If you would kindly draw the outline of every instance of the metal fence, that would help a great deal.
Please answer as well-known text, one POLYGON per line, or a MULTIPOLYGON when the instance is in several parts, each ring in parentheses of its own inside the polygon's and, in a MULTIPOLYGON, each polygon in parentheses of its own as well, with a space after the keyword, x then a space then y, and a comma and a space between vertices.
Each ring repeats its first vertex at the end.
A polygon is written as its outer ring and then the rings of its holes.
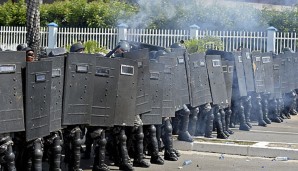
POLYGON ((251 49, 249 50, 254 51, 262 51, 262 52, 266 51, 267 45, 266 43, 267 39, 267 33, 265 32, 254 32, 234 31, 211 31, 205 30, 207 31, 199 31, 199 36, 197 37, 201 38, 205 36, 217 37, 220 38, 223 44, 223 49, 226 51, 233 51, 239 48, 239 47, 251 49))
POLYGON ((57 46, 60 47, 65 47, 70 45, 75 42, 81 41, 82 42, 90 41, 90 40, 98 42, 98 43, 100 47, 104 47, 108 49, 112 49, 116 45, 117 41, 117 29, 109 29, 103 28, 105 29, 99 28, 58 28, 57 42, 57 46))
POLYGON ((146 43, 155 45, 163 47, 168 47, 172 44, 181 40, 188 40, 190 37, 189 30, 169 30, 151 29, 128 29, 127 32, 127 40, 133 41, 146 43))
MULTIPOLYGON (((0 29, 0 48, 3 50, 16 50, 17 45, 19 44, 26 43, 26 36, 27 30, 26 32, 26 27, 17 27, 1 26, 0 29)), ((46 47, 47 47, 48 33, 48 27, 41 27, 40 30, 41 46, 46 47)))
MULTIPOLYGON (((270 43, 275 48, 275 52, 280 52, 284 47, 288 47, 295 51, 296 51, 298 38, 296 33, 284 33, 275 31, 269 35, 269 30, 262 32, 231 31, 219 31, 201 30, 198 28, 191 28, 188 30, 172 30, 150 29, 128 29, 127 27, 111 28, 61 28, 57 27, 57 38, 56 43, 57 47, 68 47, 73 43, 79 41, 85 42, 92 40, 98 42, 99 46, 109 49, 113 49, 116 45, 118 41, 122 39, 146 43, 164 47, 168 47, 173 43, 183 40, 188 40, 192 38, 201 38, 208 36, 220 38, 223 44, 223 49, 226 51, 233 51, 241 46, 244 48, 248 48, 252 51, 259 51, 266 52, 270 43)), ((26 27, 13 27, 1 26, 0 33, 0 47, 4 50, 15 50, 17 45, 22 43, 26 43, 26 27)), ((42 27, 40 31, 41 37, 41 46, 48 47, 49 44, 48 39, 50 27, 42 27)))
POLYGON ((290 32, 285 33, 281 32, 277 32, 276 35, 276 50, 277 52, 281 52, 284 47, 288 47, 292 49, 292 50, 296 52, 297 50, 297 42, 298 40, 297 33, 295 32, 288 33, 290 32))

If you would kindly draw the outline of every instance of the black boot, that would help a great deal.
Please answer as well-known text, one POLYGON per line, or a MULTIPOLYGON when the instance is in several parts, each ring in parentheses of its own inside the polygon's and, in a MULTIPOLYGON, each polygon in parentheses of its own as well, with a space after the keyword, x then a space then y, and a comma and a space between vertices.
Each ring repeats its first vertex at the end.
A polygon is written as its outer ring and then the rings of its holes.
POLYGON ((263 119, 267 124, 271 124, 271 122, 269 118, 268 117, 268 112, 269 114, 268 109, 268 96, 270 96, 270 94, 264 94, 262 98, 262 107, 263 115, 263 119))
POLYGON ((164 159, 166 160, 173 161, 177 161, 178 159, 178 158, 173 149, 173 145, 172 132, 172 126, 170 120, 171 119, 165 119, 164 124, 164 132, 163 141, 165 146, 164 159))
POLYGON ((296 98, 297 100, 297 95, 295 91, 292 93, 294 94, 293 97, 292 104, 290 112, 291 115, 297 115, 296 106, 297 108, 296 98))
POLYGON ((279 103, 280 99, 276 99, 276 104, 277 108, 276 106, 277 113, 276 113, 278 118, 282 121, 280 122, 283 122, 283 118, 281 116, 281 109, 282 107, 280 105, 280 101, 279 103))
POLYGON ((214 116, 213 109, 209 103, 204 106, 204 109, 205 107, 204 112, 206 112, 207 121, 205 129, 205 135, 203 135, 207 138, 213 138, 212 134, 213 128, 214 116))
POLYGON ((82 171, 82 169, 80 167, 80 161, 81 157, 80 156, 81 146, 84 142, 82 138, 81 140, 81 136, 82 132, 81 129, 77 126, 70 131, 71 142, 70 160, 68 168, 69 171, 82 171))
POLYGON ((291 119, 290 111, 288 107, 285 106, 284 109, 284 113, 283 111, 285 118, 286 119, 291 119))
POLYGON ((267 125, 267 124, 264 120, 262 108, 261 97, 259 93, 257 93, 255 99, 255 110, 257 114, 258 118, 258 124, 259 126, 263 126, 266 127, 267 125))
POLYGON ((177 157, 180 157, 181 155, 179 151, 177 149, 173 148, 173 150, 177 157))
POLYGON ((105 160, 106 148, 107 141, 105 137, 105 131, 102 129, 98 129, 94 131, 93 130, 93 134, 91 134, 92 139, 95 139, 95 143, 96 145, 94 149, 94 154, 95 154, 93 166, 92 171, 110 171, 109 167, 105 164, 105 160))
POLYGON ((119 136, 120 149, 121 161, 119 168, 119 170, 130 171, 134 170, 134 169, 129 161, 129 159, 127 147, 126 143, 127 139, 125 132, 124 128, 123 130, 122 128, 119 136))
POLYGON ((163 165, 164 164, 164 160, 162 158, 159 154, 158 144, 156 132, 156 127, 154 125, 150 125, 148 129, 147 129, 149 132, 149 146, 148 150, 151 151, 151 157, 150 162, 153 164, 163 165))
POLYGON ((226 117, 225 119, 226 115, 224 111, 224 109, 220 109, 219 111, 221 118, 222 126, 224 135, 225 134, 228 138, 230 135, 228 131, 227 132, 226 123, 226 117))
POLYGON ((290 113, 285 113, 286 120, 287 119, 291 119, 291 117, 290 113))
POLYGON ((245 121, 245 116, 243 103, 244 99, 242 98, 244 97, 240 98, 237 104, 237 109, 239 110, 237 110, 239 118, 240 124, 239 130, 248 131, 250 130, 250 128, 247 124, 246 119, 245 121))
POLYGON ((295 90, 293 90, 291 94, 291 99, 292 99, 291 103, 290 114, 293 115, 297 115, 296 106, 297 108, 296 99, 297 95, 295 90))
MULTIPOLYGON (((24 167, 26 171, 31 171, 33 170, 32 166, 33 168, 33 143, 32 141, 30 142, 26 142, 26 147, 27 147, 25 151, 24 149, 22 156, 20 156, 24 158, 21 158, 21 160, 25 158, 25 162, 27 163, 22 163, 21 167, 22 165, 23 169, 24 167)), ((23 170, 22 167, 21 169, 17 169, 19 170, 23 170)))
POLYGON ((143 147, 143 138, 144 140, 143 126, 141 125, 136 128, 134 129, 136 129, 136 133, 135 140, 136 140, 135 145, 135 153, 136 151, 135 157, 133 162, 133 166, 137 167, 141 167, 146 168, 150 167, 150 164, 148 163, 144 160, 143 147))
POLYGON ((291 109, 290 114, 293 115, 297 115, 297 113, 296 109, 291 109))
POLYGON ((162 157, 159 155, 153 155, 155 156, 151 156, 150 161, 151 164, 164 165, 164 161, 162 157))
POLYGON ((233 110, 231 112, 230 121, 229 128, 235 128, 236 122, 236 113, 237 109, 234 109, 238 106, 233 105, 233 110))
POLYGON ((195 136, 204 136, 205 134, 206 127, 207 121, 208 111, 210 111, 210 109, 207 109, 206 111, 205 105, 201 105, 203 106, 200 106, 200 111, 199 109, 197 124, 195 125, 197 125, 195 133, 195 136))
POLYGON ((36 171, 42 171, 42 158, 43 156, 42 145, 43 147, 42 140, 39 138, 37 139, 33 142, 33 161, 32 159, 33 166, 33 170, 36 171))
POLYGON ((175 113, 175 117, 172 118, 173 131, 172 134, 175 135, 179 135, 179 134, 181 127, 181 122, 182 118, 180 112, 181 111, 176 111, 175 113))
POLYGON ((250 127, 251 129, 252 127, 253 126, 249 123, 251 122, 250 120, 252 105, 251 100, 251 96, 248 95, 245 100, 243 106, 244 104, 244 109, 245 119, 246 125, 250 127))
POLYGON ((271 110, 270 111, 271 115, 272 114, 270 118, 272 122, 281 123, 281 121, 278 115, 278 104, 276 99, 272 99, 270 102, 270 106, 269 104, 271 110))
POLYGON ((278 106, 279 114, 280 118, 284 119, 288 119, 287 118, 285 115, 284 109, 285 111, 284 106, 284 102, 283 98, 279 98, 281 99, 278 99, 278 106))
MULTIPOLYGON (((8 171, 16 171, 15 160, 15 155, 12 148, 13 142, 10 136, 6 136, 2 138, 1 139, 0 144, 0 149, 7 149, 3 152, 4 154, 4 158, 3 156, 4 163, 1 163, 2 167, 3 165, 3 170, 8 171)), ((0 153, 1 157, 3 154, 0 153)))
POLYGON ((290 112, 292 105, 292 93, 286 93, 284 99, 284 110, 283 110, 285 115, 287 119, 291 119, 290 112))
POLYGON ((82 159, 89 160, 91 156, 91 150, 93 142, 93 141, 90 134, 91 132, 92 130, 93 132, 92 128, 87 128, 87 132, 85 138, 85 144, 86 148, 83 154, 82 159))
POLYGON ((198 118, 198 116, 197 118, 199 112, 199 108, 197 106, 196 108, 192 108, 191 111, 189 118, 189 126, 188 131, 189 129, 189 133, 191 136, 195 135, 196 129, 197 126, 196 126, 198 118))
POLYGON ((230 124, 230 120, 232 111, 230 107, 226 108, 225 110, 226 118, 225 116, 226 122, 226 127, 227 131, 230 135, 235 133, 229 128, 230 124))
POLYGON ((183 109, 181 110, 183 118, 182 123, 181 129, 178 136, 178 140, 183 141, 189 142, 193 142, 193 140, 191 136, 188 131, 189 119, 190 111, 186 105, 183 105, 183 109))
POLYGON ((217 133, 217 138, 223 139, 227 139, 228 137, 224 134, 223 130, 223 126, 221 120, 221 115, 219 111, 219 107, 218 105, 214 105, 214 122, 216 127, 217 133))
POLYGON ((158 146, 159 152, 162 152, 164 148, 164 145, 162 145, 162 137, 163 139, 162 134, 163 125, 162 124, 160 125, 154 125, 156 129, 156 135, 158 146))
POLYGON ((109 158, 112 162, 113 161, 115 166, 120 166, 121 160, 121 155, 120 138, 120 133, 122 128, 116 126, 111 129, 111 133, 108 139, 109 139, 107 143, 107 149, 109 154, 109 158))
POLYGON ((50 150, 51 150, 49 160, 49 170, 52 171, 61 171, 61 158, 62 146, 61 146, 63 143, 61 139, 62 135, 61 133, 56 132, 51 134, 51 137, 49 137, 50 145, 51 143, 50 150))

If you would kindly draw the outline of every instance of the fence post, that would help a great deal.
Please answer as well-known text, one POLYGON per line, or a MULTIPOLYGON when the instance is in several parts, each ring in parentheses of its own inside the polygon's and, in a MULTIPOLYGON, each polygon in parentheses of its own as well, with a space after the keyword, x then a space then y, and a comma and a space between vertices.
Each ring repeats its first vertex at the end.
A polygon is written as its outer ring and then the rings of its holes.
POLYGON ((276 43, 276 33, 277 29, 275 27, 271 26, 272 27, 267 28, 267 52, 273 51, 271 52, 275 53, 276 51, 275 47, 276 43))
POLYGON ((190 39, 198 39, 199 35, 199 31, 200 27, 194 24, 195 25, 191 25, 190 28, 190 39))
POLYGON ((127 25, 123 23, 119 25, 118 26, 118 31, 117 42, 120 42, 120 40, 127 40, 127 31, 128 25, 127 25))
POLYGON ((57 46, 57 35, 58 25, 56 23, 52 22, 53 23, 49 23, 48 26, 47 24, 49 32, 48 33, 48 48, 56 48, 57 46))

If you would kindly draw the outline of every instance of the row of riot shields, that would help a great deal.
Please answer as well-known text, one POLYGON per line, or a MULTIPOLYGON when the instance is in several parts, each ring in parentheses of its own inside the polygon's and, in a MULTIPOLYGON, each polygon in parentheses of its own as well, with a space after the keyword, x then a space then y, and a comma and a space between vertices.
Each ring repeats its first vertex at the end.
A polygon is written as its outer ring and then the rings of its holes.
POLYGON ((271 53, 249 52, 246 48, 236 52, 208 51, 204 53, 188 54, 185 49, 171 49, 171 51, 149 59, 149 49, 138 49, 123 54, 123 58, 108 58, 94 54, 72 53, 43 58, 39 61, 31 62, 26 62, 24 52, 0 52, 0 92, 1 96, 0 101, 0 133, 26 131, 26 139, 31 140, 39 137, 43 137, 68 125, 84 125, 109 127, 114 125, 133 126, 136 115, 140 115, 144 124, 161 124, 161 117, 175 117, 175 111, 182 109, 185 104, 195 107, 208 103, 219 105, 224 108, 231 105, 231 99, 237 89, 238 96, 246 96, 249 92, 266 93, 271 94, 271 98, 281 98, 283 94, 298 88, 298 80, 295 76, 298 63, 298 55, 294 53, 287 53, 276 55, 271 53))
MULTIPOLYGON (((253 72, 254 84, 249 81, 251 77, 246 77, 246 85, 251 87, 255 86, 255 92, 258 93, 270 94, 270 99, 278 99, 283 97, 283 94, 288 93, 298 88, 296 84, 296 78, 295 80, 296 71, 295 66, 297 62, 297 57, 298 57, 297 53, 289 53, 287 52, 279 54, 274 54, 270 52, 263 53, 257 52, 250 53, 252 68, 253 72)), ((247 56, 248 58, 249 52, 247 56)))
MULTIPOLYGON (((6 133, 24 131, 26 132, 26 140, 29 141, 40 137, 44 137, 55 131, 60 130, 65 126, 72 125, 89 125, 94 126, 133 125, 134 117, 138 111, 134 108, 137 101, 142 104, 142 100, 138 100, 141 95, 137 94, 138 82, 138 67, 138 61, 123 58, 115 59, 102 57, 92 54, 71 53, 53 57, 41 58, 41 61, 29 62, 25 62, 25 53, 21 52, 0 52, 0 79, 2 83, 0 87, 1 101, 0 115, 1 119, 0 133, 6 133)), ((147 62, 147 70, 149 71, 148 66, 147 62)))
MULTIPOLYGON (((116 125, 133 126, 136 115, 140 115, 144 124, 161 124, 161 117, 175 117, 175 111, 182 109, 184 104, 190 104, 195 107, 210 102, 227 105, 228 101, 226 91, 221 91, 225 84, 220 56, 212 55, 207 57, 203 54, 196 54, 188 55, 185 49, 173 49, 172 52, 166 53, 153 60, 149 60, 149 49, 140 49, 122 54, 125 58, 107 58, 93 54, 72 53, 43 58, 34 62, 26 62, 24 52, 0 52, 0 79, 5 84, 1 84, 1 122, 0 133, 26 131, 26 140, 32 140, 39 137, 44 137, 55 131, 69 125, 112 126, 116 125)), ((226 68, 231 71, 230 67, 226 68)))
POLYGON ((165 64, 165 70, 164 74, 165 76, 164 87, 164 91, 169 92, 164 94, 168 99, 164 98, 163 106, 169 108, 168 112, 164 110, 163 116, 173 117, 174 112, 182 109, 183 104, 188 104, 194 108, 207 103, 211 103, 226 107, 229 105, 232 87, 231 81, 233 73, 233 61, 227 61, 222 59, 220 55, 207 55, 204 53, 200 53, 188 54, 185 49, 172 49, 169 53, 159 56, 156 60, 160 63, 165 64), (226 86, 226 82, 231 82, 228 86, 226 86), (172 75, 173 79, 170 79, 172 75))
MULTIPOLYGON (((288 93, 298 88, 297 83, 296 73, 296 69, 298 61, 298 53, 293 53, 287 52, 279 54, 274 54, 271 52, 262 53, 260 52, 251 52, 247 49, 243 49, 240 51, 231 52, 215 51, 216 50, 210 51, 206 53, 219 55, 222 57, 223 67, 223 73, 229 73, 229 69, 224 66, 228 66, 227 61, 233 61, 234 63, 230 65, 235 67, 234 72, 232 87, 233 87, 233 95, 237 94, 238 96, 243 97, 253 92, 257 93, 270 94, 270 99, 274 98, 278 99, 283 97, 283 94, 288 93)), ((227 79, 227 75, 225 75, 225 86, 226 84, 228 99, 230 96, 229 87, 231 86, 229 82, 232 79, 227 79)))
POLYGON ((276 99, 283 98, 283 95, 297 89, 296 69, 298 61, 298 57, 297 53, 286 52, 277 55, 270 52, 263 53, 259 52, 249 52, 249 49, 242 49, 241 51, 229 52, 214 50, 209 50, 204 54, 192 54, 188 56, 189 71, 190 75, 189 79, 190 89, 190 104, 193 106, 199 105, 207 102, 211 102, 214 104, 218 104, 223 107, 231 105, 231 100, 232 96, 244 97, 253 92, 265 94, 270 94, 270 99, 276 99), (207 67, 204 69, 205 61, 207 67), (210 86, 208 86, 208 80, 210 86))

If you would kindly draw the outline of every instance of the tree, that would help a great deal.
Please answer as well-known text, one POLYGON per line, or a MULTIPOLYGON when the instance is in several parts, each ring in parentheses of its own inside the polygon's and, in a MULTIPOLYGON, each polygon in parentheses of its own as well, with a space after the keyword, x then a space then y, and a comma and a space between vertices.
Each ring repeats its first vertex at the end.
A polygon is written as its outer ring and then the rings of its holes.
POLYGON ((39 0, 27 0, 27 13, 26 11, 27 17, 27 21, 26 26, 27 30, 26 39, 28 47, 31 47, 34 51, 36 55, 34 56, 38 57, 39 53, 40 43, 40 15, 39 8, 40 4, 39 0))
POLYGON ((298 7, 297 5, 289 9, 281 10, 283 11, 272 10, 267 8, 262 11, 263 15, 262 21, 263 20, 267 22, 269 26, 272 26, 278 29, 278 31, 285 32, 296 32, 298 29, 298 7))

